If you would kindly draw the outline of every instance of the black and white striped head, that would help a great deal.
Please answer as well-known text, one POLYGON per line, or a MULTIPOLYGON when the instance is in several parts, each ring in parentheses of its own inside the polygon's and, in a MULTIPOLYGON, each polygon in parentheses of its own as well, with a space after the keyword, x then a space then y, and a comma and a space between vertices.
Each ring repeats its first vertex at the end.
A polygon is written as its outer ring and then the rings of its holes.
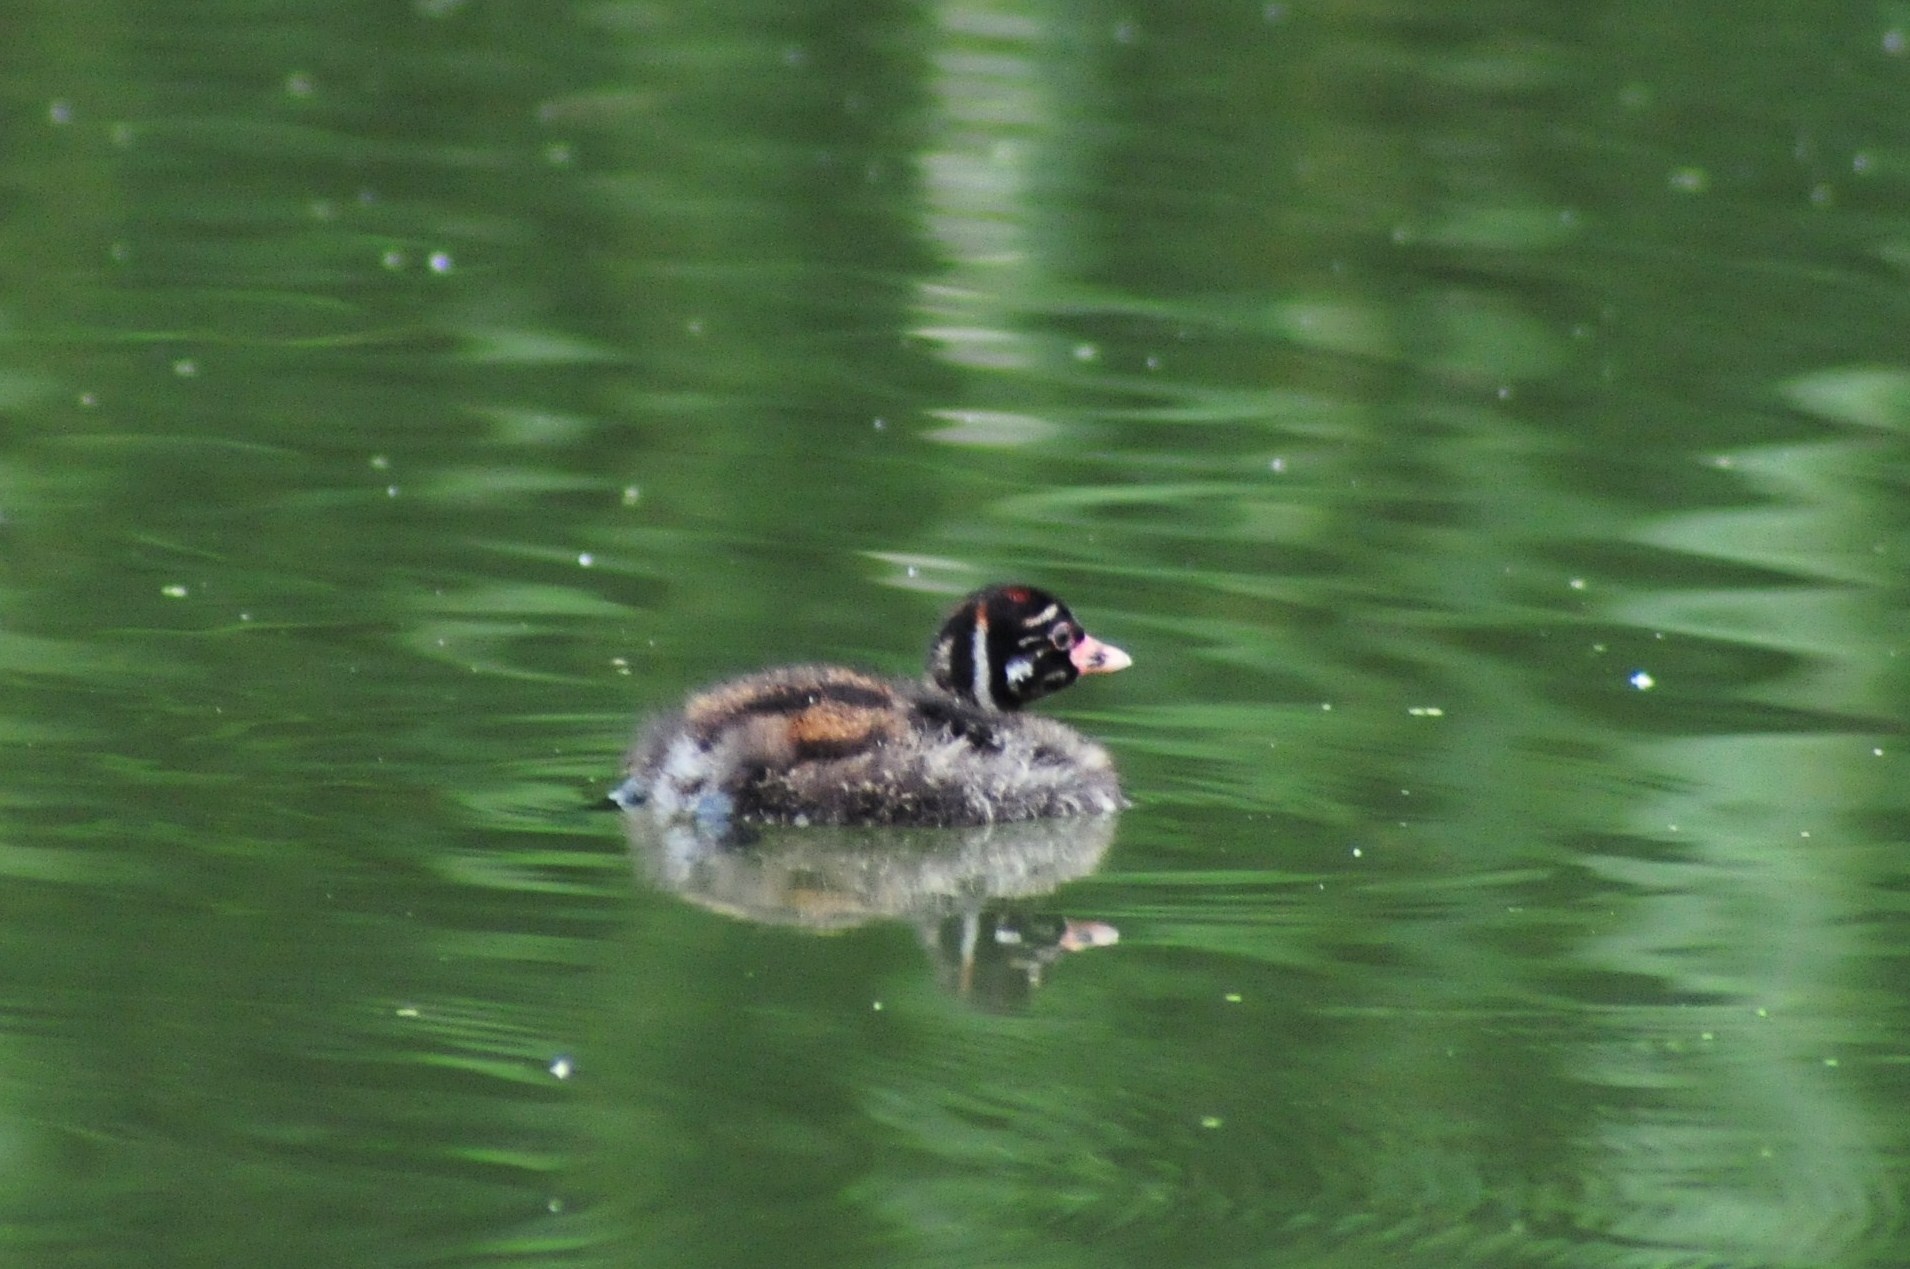
POLYGON ((1115 672, 1132 664, 1127 654, 1088 635, 1062 602, 1043 590, 1017 584, 986 588, 968 596, 948 618, 930 649, 929 677, 944 690, 988 709, 1010 711, 1073 683, 1080 675, 1115 672))

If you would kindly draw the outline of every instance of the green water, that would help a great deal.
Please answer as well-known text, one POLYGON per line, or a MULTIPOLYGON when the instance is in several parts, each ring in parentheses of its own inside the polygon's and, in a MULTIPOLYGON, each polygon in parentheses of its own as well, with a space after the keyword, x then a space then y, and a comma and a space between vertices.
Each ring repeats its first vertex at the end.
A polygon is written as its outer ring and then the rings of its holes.
POLYGON ((1887 1269, 1910 1260, 1910 979, 1906 270, 1910 268, 1910 10, 1896 5, 764 5, 418 3, 378 7, 0 3, 0 903, 0 1261, 10 1265, 1716 1266, 1887 1269), (684 860, 594 809, 637 717, 718 676, 781 659, 835 659, 908 673, 954 594, 1008 577, 1051 586, 1136 665, 1051 704, 1114 750, 1135 805, 1107 837, 884 843, 814 840, 783 856, 684 860), (1119 929, 1119 941, 974 978, 961 967, 958 891, 1048 932, 1063 918, 1119 929))

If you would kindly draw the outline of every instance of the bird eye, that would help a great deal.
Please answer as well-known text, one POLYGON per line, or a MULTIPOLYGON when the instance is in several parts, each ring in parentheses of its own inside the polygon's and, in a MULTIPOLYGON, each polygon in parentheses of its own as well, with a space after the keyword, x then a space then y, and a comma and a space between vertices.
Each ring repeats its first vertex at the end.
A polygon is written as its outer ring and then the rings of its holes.
POLYGON ((1050 636, 1051 641, 1055 648, 1061 651, 1067 651, 1073 647, 1077 640, 1076 633, 1072 627, 1064 624, 1056 626, 1050 636))

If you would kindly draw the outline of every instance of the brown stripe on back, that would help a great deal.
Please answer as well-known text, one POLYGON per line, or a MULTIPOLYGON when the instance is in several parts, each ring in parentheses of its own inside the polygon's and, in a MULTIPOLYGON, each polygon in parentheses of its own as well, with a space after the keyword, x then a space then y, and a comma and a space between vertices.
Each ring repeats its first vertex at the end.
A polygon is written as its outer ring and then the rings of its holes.
POLYGON ((684 710, 687 725, 702 732, 718 729, 746 717, 777 714, 795 714, 825 703, 869 711, 893 705, 897 699, 892 687, 880 679, 853 670, 819 666, 799 666, 765 672, 718 685, 692 698, 684 710))
POLYGON ((837 758, 860 752, 894 735, 897 721, 893 711, 834 701, 824 701, 791 715, 788 720, 788 733, 798 760, 837 758))

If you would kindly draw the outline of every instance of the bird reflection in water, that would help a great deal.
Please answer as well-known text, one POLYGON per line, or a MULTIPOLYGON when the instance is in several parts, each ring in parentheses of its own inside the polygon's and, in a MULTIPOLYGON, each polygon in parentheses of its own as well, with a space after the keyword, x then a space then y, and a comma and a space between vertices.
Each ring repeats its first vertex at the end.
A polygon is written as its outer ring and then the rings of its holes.
POLYGON ((830 934, 885 920, 912 923, 935 964, 938 980, 961 998, 982 1008, 1008 1010, 1023 1006, 1063 954, 1115 944, 1119 931, 1107 922, 1071 918, 1042 910, 1037 901, 1098 868, 1112 840, 1118 815, 1103 814, 962 828, 765 828, 746 841, 702 831, 694 822, 664 822, 638 811, 621 815, 639 872, 650 884, 705 909, 740 920, 830 934))

